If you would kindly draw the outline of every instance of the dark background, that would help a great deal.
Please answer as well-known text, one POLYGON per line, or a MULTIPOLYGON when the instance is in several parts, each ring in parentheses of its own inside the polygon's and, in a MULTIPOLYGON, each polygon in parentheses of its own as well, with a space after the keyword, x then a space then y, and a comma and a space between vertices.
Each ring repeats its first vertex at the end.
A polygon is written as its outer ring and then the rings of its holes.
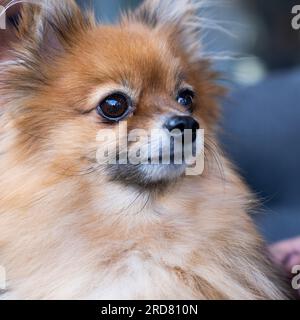
MULTIPOLYGON (((222 32, 204 27, 202 39, 205 53, 215 61, 215 68, 223 72, 225 80, 224 84, 231 89, 228 97, 222 101, 224 112, 222 123, 223 130, 220 138, 227 153, 240 169, 240 171, 262 202, 262 208, 256 216, 256 220, 267 240, 271 242, 300 234, 300 68, 300 31, 293 30, 291 23, 292 17, 292 7, 300 2, 289 0, 228 0, 220 1, 211 0, 213 6, 201 13, 212 20, 229 32, 222 32)), ((121 9, 137 6, 140 0, 102 0, 88 1, 81 0, 81 5, 93 5, 100 20, 106 22, 115 21, 121 9)))

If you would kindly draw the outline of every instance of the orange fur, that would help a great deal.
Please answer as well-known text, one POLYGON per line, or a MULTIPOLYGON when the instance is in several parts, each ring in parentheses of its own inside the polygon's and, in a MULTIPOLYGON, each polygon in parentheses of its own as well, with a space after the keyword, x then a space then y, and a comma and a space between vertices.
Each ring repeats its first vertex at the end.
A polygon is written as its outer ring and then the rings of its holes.
POLYGON ((2 294, 2 298, 31 299, 107 299, 112 298, 141 299, 282 299, 288 297, 277 273, 265 257, 264 246, 248 214, 255 202, 247 188, 218 149, 215 137, 218 114, 216 99, 224 91, 215 84, 216 75, 210 69, 209 62, 202 59, 197 37, 199 27, 196 16, 198 1, 176 0, 168 10, 169 1, 148 1, 139 9, 123 18, 119 25, 111 26, 96 25, 91 16, 81 13, 73 1, 47 1, 50 6, 45 8, 32 5, 24 5, 21 22, 17 35, 19 40, 14 45, 14 58, 1 64, 0 81, 1 108, 0 127, 0 262, 7 270, 8 290, 2 294), (97 148, 103 148, 96 139, 98 129, 115 127, 111 124, 103 123, 95 112, 93 102, 102 86, 125 86, 135 93, 137 107, 134 115, 127 120, 129 128, 141 127, 150 131, 156 124, 160 116, 183 111, 170 95, 174 90, 179 72, 197 93, 194 116, 206 130, 207 144, 214 151, 206 154, 206 170, 200 177, 183 177, 161 188, 148 191, 132 185, 110 180, 109 175, 97 167, 95 159, 97 148))

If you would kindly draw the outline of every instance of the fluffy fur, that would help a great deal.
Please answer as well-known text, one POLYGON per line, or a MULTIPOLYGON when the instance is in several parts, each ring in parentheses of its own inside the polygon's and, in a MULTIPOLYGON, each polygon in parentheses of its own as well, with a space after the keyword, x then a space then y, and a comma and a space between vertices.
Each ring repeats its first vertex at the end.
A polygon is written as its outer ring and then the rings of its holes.
POLYGON ((30 4, 24 5, 17 33, 18 41, 13 42, 10 58, 2 61, 0 75, 0 264, 7 270, 8 286, 0 297, 4 299, 254 299, 285 299, 287 294, 278 274, 268 261, 263 243, 248 215, 254 203, 253 199, 247 188, 220 152, 215 137, 218 109, 215 99, 224 92, 215 83, 216 74, 210 70, 209 62, 203 59, 198 39, 201 28, 197 13, 203 1, 181 0, 172 1, 160 0, 146 1, 137 11, 124 15, 119 25, 111 26, 96 25, 91 14, 82 13, 73 1, 42 1, 39 6, 30 4), (107 168, 98 166, 95 158, 97 149, 103 147, 96 138, 99 129, 113 126, 102 121, 94 110, 101 95, 107 86, 124 86, 135 96, 137 108, 134 115, 127 120, 129 128, 141 127, 150 131, 168 113, 185 113, 170 96, 179 81, 192 85, 196 92, 194 116, 206 131, 206 166, 204 174, 198 177, 185 176, 163 184, 153 184, 150 189, 113 174, 107 168))

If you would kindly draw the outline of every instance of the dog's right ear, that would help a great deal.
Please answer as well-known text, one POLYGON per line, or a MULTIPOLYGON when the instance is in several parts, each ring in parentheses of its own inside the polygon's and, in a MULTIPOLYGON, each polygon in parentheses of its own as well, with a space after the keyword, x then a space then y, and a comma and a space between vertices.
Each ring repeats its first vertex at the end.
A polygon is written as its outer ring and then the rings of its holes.
MULTIPOLYGON (((16 23, 14 28, 7 30, 9 37, 9 55, 4 56, 0 64, 0 81, 6 88, 6 93, 10 88, 11 91, 22 90, 22 95, 28 95, 33 88, 35 89, 41 84, 45 84, 47 80, 47 75, 44 71, 48 64, 52 64, 58 56, 66 52, 71 52, 73 44, 78 42, 82 35, 95 25, 94 17, 91 13, 81 11, 74 0, 23 0, 21 6, 16 23)), ((13 0, 9 1, 10 6, 21 2, 18 0, 13 0)))
POLYGON ((10 27, 8 25, 7 29, 0 32, 5 35, 6 42, 2 41, 2 53, 9 48, 11 53, 15 52, 15 60, 23 60, 25 65, 30 62, 39 58, 45 63, 46 57, 55 56, 56 52, 67 49, 75 42, 79 35, 86 31, 89 28, 95 25, 94 16, 88 12, 82 12, 74 0, 22 0, 24 1, 14 0, 8 1, 6 5, 2 5, 3 1, 0 0, 0 4, 7 10, 7 13, 14 8, 18 8, 18 12, 14 13, 16 17, 14 25, 10 27))
POLYGON ((65 49, 75 42, 78 35, 82 33, 95 24, 94 18, 91 14, 81 11, 74 0, 38 0, 28 0, 23 2, 17 29, 17 36, 20 41, 30 42, 31 44, 35 44, 35 48, 44 50, 51 49, 51 45, 55 45, 65 49))
POLYGON ((5 7, 6 3, 4 0, 0 0, 0 61, 3 61, 9 59, 10 47, 11 42, 17 41, 16 40, 16 36, 14 30, 16 19, 17 19, 20 8, 20 6, 18 5, 13 6, 7 10, 6 9, 5 7))

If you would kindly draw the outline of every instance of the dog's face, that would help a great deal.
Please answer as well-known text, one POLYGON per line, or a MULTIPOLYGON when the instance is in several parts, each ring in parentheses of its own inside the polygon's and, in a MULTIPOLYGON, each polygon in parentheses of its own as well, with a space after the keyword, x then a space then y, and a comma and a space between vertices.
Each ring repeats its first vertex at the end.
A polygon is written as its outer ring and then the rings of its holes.
POLYGON ((123 18, 121 24, 114 26, 96 26, 90 17, 84 16, 71 0, 53 5, 45 15, 37 7, 25 6, 19 28, 19 42, 14 63, 10 66, 6 76, 6 90, 9 102, 17 107, 10 111, 18 132, 17 143, 26 158, 36 159, 36 165, 47 163, 51 164, 49 169, 66 176, 92 176, 91 181, 110 180, 145 188, 167 183, 183 175, 186 168, 186 162, 174 163, 174 141, 182 141, 183 130, 190 130, 193 136, 189 142, 192 146, 196 143, 196 132, 200 127, 210 134, 213 130, 217 114, 214 98, 220 91, 213 83, 214 75, 209 69, 207 61, 202 60, 198 42, 198 25, 195 25, 196 9, 192 0, 179 1, 148 1, 137 11, 123 18), (170 163, 162 163, 164 144, 170 146, 170 163), (137 129, 142 129, 139 139, 128 139, 131 132, 137 129), (156 151, 156 162, 150 164, 149 149, 156 151), (130 163, 131 154, 139 155, 140 163, 130 163), (153 130, 160 130, 160 139, 152 136, 153 130), (99 161, 99 154, 107 155, 106 161, 99 161), (111 163, 113 156, 117 162, 111 163))

